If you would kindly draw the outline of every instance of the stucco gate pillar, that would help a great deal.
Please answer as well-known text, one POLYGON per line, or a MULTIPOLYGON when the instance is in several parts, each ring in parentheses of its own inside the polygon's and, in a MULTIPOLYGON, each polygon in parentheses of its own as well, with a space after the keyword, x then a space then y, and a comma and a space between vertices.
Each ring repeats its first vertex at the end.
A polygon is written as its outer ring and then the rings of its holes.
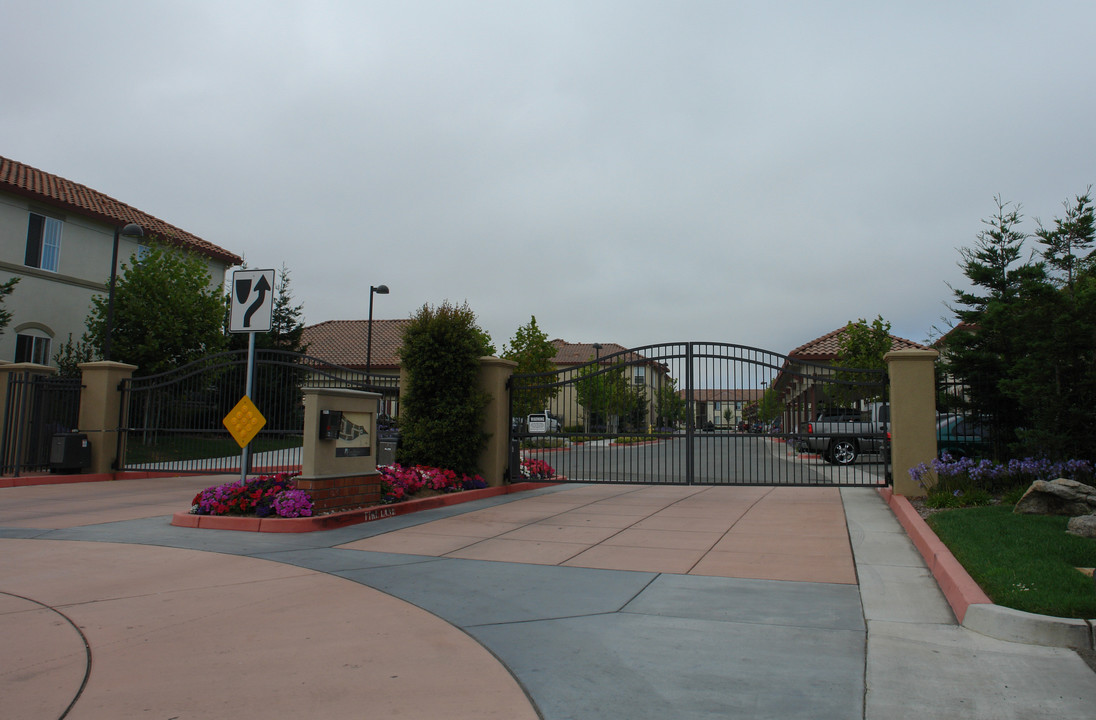
POLYGON ((119 431, 125 419, 122 414, 119 386, 123 380, 130 378, 138 366, 112 361, 101 361, 78 364, 82 374, 82 385, 78 425, 80 431, 88 434, 91 450, 91 473, 108 473, 120 469, 123 459, 117 456, 119 431))
POLYGON ((483 429, 488 435, 487 445, 482 452, 479 463, 483 479, 491 486, 499 486, 505 483, 504 477, 509 461, 509 443, 510 433, 509 400, 507 383, 517 365, 515 361, 486 356, 480 358, 480 371, 479 375, 480 389, 487 393, 491 398, 486 410, 483 429))
POLYGON ((924 496, 927 492, 910 477, 910 469, 935 458, 937 452, 935 419, 936 412, 935 364, 939 353, 931 350, 900 350, 885 354, 890 380, 890 419, 893 485, 894 493, 909 497, 924 496))

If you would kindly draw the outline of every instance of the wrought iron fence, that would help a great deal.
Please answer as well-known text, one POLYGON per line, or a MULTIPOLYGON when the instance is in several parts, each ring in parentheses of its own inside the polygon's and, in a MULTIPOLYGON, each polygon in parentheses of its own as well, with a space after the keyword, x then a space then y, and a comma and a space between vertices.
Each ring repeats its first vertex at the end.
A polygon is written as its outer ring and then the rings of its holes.
POLYGON ((81 379, 45 375, 26 371, 9 374, 7 401, 4 409, 1 472, 5 475, 18 476, 25 472, 37 472, 50 470, 52 445, 56 435, 73 431, 78 423, 81 387, 81 379))
MULTIPOLYGON (((247 350, 237 350, 210 356, 173 371, 123 381, 122 403, 123 431, 119 435, 119 454, 125 469, 136 469, 215 473, 240 472, 241 450, 226 430, 222 421, 246 393, 247 350)), ((300 469, 304 418, 302 390, 306 386, 357 389, 382 394, 381 411, 394 415, 398 410, 398 378, 374 375, 324 362, 310 356, 279 350, 257 350, 251 399, 267 422, 251 444, 251 472, 273 472, 300 469)))
POLYGON ((510 383, 511 423, 511 468, 524 468, 523 476, 549 465, 557 475, 573 481, 689 484, 884 485, 889 477, 889 387, 885 371, 820 365, 762 350, 732 344, 695 342, 652 345, 590 358, 588 362, 549 373, 513 376, 510 383))
POLYGON ((936 429, 938 453, 942 456, 946 454, 954 459, 969 457, 976 459, 984 458, 1000 462, 1010 459, 1015 453, 1018 437, 1017 433, 1023 422, 1018 404, 999 390, 997 379, 980 377, 959 377, 949 373, 945 364, 938 364, 936 405, 937 415, 936 429))

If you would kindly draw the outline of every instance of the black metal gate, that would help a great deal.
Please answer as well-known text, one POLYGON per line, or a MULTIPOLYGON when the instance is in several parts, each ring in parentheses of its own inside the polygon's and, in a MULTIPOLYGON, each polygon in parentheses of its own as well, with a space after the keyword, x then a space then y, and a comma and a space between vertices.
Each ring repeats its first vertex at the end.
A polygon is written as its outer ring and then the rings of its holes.
MULTIPOLYGON (((246 393, 247 350, 236 350, 207 357, 177 369, 156 375, 122 381, 122 430, 119 434, 118 457, 123 458, 122 469, 212 473, 238 473, 242 467, 240 449, 221 422, 246 393)), ((299 471, 304 424, 302 387, 344 388, 381 393, 382 411, 395 416, 399 390, 397 377, 371 374, 331 364, 306 355, 278 350, 257 350, 251 399, 267 421, 251 444, 250 472, 299 471)))
POLYGON ((890 482, 888 380, 885 371, 816 364, 758 349, 725 343, 688 342, 644 346, 600 357, 550 373, 512 376, 509 387, 511 413, 510 478, 551 475, 567 481, 657 484, 704 484, 882 486, 890 482))
POLYGON ((2 447, 2 459, 0 463, 0 474, 18 476, 24 471, 39 472, 49 470, 52 441, 57 434, 70 432, 78 425, 81 385, 80 378, 55 377, 29 372, 14 372, 9 375, 6 404, 4 408, 2 447))

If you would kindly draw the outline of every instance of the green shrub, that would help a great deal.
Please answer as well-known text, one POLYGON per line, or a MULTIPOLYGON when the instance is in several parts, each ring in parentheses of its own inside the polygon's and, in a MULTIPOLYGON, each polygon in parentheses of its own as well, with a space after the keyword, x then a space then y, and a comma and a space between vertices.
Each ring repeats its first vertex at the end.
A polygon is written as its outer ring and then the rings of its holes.
POLYGON ((566 440, 562 438, 545 438, 543 439, 527 439, 522 441, 521 445, 523 448, 536 449, 550 449, 561 448, 566 444, 566 440))
POLYGON ((479 389, 479 357, 493 353, 489 337, 476 323, 475 315, 467 305, 457 307, 447 302, 435 308, 425 305, 419 310, 405 330, 400 355, 406 379, 402 392, 400 413, 401 445, 397 453, 397 461, 404 466, 423 465, 448 469, 460 474, 477 475, 479 458, 488 438, 482 428, 489 396, 479 389))

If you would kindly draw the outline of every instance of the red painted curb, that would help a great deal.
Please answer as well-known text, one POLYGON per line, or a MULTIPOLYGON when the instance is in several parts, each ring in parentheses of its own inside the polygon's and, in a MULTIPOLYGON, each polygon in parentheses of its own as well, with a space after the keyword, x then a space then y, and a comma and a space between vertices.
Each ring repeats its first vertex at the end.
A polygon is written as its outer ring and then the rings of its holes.
POLYGON ((387 505, 373 506, 312 517, 294 518, 264 518, 229 516, 201 516, 188 513, 175 513, 170 524, 178 527, 283 533, 299 533, 334 529, 435 508, 448 506, 496 496, 553 486, 559 483, 548 482, 523 482, 507 485, 440 495, 387 505))
POLYGON ((904 496, 894 494, 891 488, 884 488, 879 491, 923 557, 959 622, 962 623, 969 606, 975 604, 992 604, 991 600, 970 576, 945 545, 939 539, 904 496))
POLYGON ((0 478, 0 488, 21 487, 91 482, 106 482, 118 480, 178 477, 192 475, 197 476, 216 473, 199 472, 189 473, 144 471, 124 471, 120 472, 66 475, 49 475, 18 477, 6 477, 0 478))

